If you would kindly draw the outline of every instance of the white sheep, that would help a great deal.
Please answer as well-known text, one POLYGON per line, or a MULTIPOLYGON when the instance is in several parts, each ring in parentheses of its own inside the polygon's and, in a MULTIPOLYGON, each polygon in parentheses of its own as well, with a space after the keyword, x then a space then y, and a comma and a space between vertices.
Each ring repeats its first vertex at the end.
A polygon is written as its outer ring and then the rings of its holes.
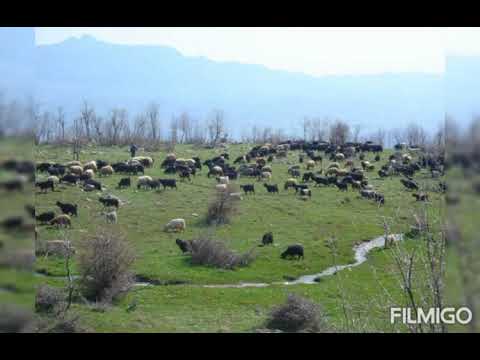
POLYGON ((270 180, 272 176, 273 175, 269 172, 262 172, 261 174, 261 178, 264 180, 270 180))
POLYGON ((165 224, 164 231, 167 231, 174 230, 175 232, 180 231, 184 231, 186 228, 186 223, 184 219, 177 218, 179 219, 174 219, 170 220, 166 225, 165 224))
POLYGON ((109 165, 105 166, 100 169, 100 175, 106 176, 109 175, 113 175, 114 171, 114 169, 109 165))
POLYGON ((80 175, 83 173, 83 169, 82 166, 78 166, 74 165, 69 168, 70 172, 76 175, 80 175))
POLYGON ((53 176, 49 176, 47 179, 47 181, 52 181, 54 184, 58 184, 59 182, 59 178, 57 176, 51 175, 53 176))
POLYGON ((86 163, 85 163, 83 167, 85 171, 86 170, 90 169, 95 172, 98 170, 97 165, 95 161, 90 161, 86 163))
POLYGON ((141 176, 139 177, 138 178, 137 185, 137 189, 140 189, 142 186, 145 187, 151 182, 153 181, 152 177, 148 176, 141 176))
POLYGON ((94 170, 92 169, 88 169, 84 171, 84 175, 88 176, 89 179, 92 179, 94 176, 94 170))

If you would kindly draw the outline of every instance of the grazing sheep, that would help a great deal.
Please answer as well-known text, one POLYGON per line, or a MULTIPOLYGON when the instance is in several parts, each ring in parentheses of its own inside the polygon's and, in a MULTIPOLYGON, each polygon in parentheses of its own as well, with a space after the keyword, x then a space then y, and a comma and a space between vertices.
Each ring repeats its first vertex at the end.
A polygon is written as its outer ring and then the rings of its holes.
POLYGON ((75 175, 82 175, 83 171, 83 168, 80 166, 71 166, 69 169, 70 173, 71 173, 75 175))
POLYGON ((118 198, 108 197, 102 197, 98 199, 103 205, 105 207, 115 207, 118 209, 120 205, 120 202, 118 198))
POLYGON ((116 211, 112 211, 110 212, 104 213, 106 220, 107 223, 116 224, 117 222, 117 215, 116 211))
POLYGON ((301 189, 300 194, 302 196, 306 196, 311 197, 311 189, 301 189))
POLYGON ((308 160, 306 164, 306 169, 309 170, 310 170, 310 169, 315 167, 315 161, 311 160, 308 160))
POLYGON ((429 201, 429 197, 428 194, 424 193, 413 193, 412 196, 416 198, 416 201, 429 201))
POLYGON ((83 190, 83 191, 88 192, 96 191, 94 190, 96 189, 95 186, 92 184, 87 184, 89 183, 85 184, 84 183, 83 190))
POLYGON ((187 241, 177 238, 176 241, 176 243, 183 253, 187 253, 187 252, 191 251, 191 241, 187 241))
POLYGON ((122 178, 119 183, 117 187, 119 188, 130 187, 131 185, 131 179, 129 178, 122 178))
POLYGON ((56 225, 58 229, 58 227, 71 227, 71 217, 65 214, 62 214, 57 216, 52 220, 50 221, 50 225, 56 225))
POLYGON ((271 179, 272 175, 270 172, 262 172, 261 174, 261 178, 262 180, 266 180, 269 181, 271 179))
POLYGON ((267 184, 263 184, 266 189, 267 189, 268 193, 277 193, 279 192, 278 187, 278 185, 276 184, 271 185, 267 184))
POLYGON ((176 232, 179 231, 184 231, 186 228, 186 223, 184 219, 179 218, 177 219, 173 219, 166 224, 163 230, 167 232, 172 230, 176 232))
POLYGON ((60 178, 60 183, 66 182, 67 183, 76 185, 79 180, 79 176, 71 174, 68 174, 60 178))
POLYGON ((223 184, 229 184, 229 177, 227 176, 220 176, 222 177, 217 177, 216 179, 218 183, 223 184))
POLYGON ((154 160, 150 157, 143 156, 140 156, 132 158, 132 161, 135 161, 141 164, 145 167, 150 168, 153 166, 154 160))
POLYGON ((54 184, 53 180, 45 180, 47 181, 40 182, 36 182, 35 185, 36 187, 40 187, 41 191, 43 192, 47 192, 49 188, 53 191, 54 191, 54 184))
POLYGON ((90 169, 88 169, 84 171, 83 175, 85 175, 88 179, 92 179, 94 176, 94 170, 90 169))
POLYGON ((55 216, 55 212, 51 211, 47 211, 36 216, 35 219, 42 224, 48 223, 54 219, 56 215, 55 216))
POLYGON ((63 203, 59 201, 57 201, 56 204, 61 210, 63 214, 78 216, 78 206, 77 204, 63 203))
POLYGON ((264 172, 268 172, 272 173, 272 169, 271 166, 267 165, 263 167, 262 167, 261 171, 264 172))
POLYGON ((304 259, 304 249, 302 245, 297 244, 295 245, 291 245, 281 254, 281 258, 284 259, 291 258, 295 258, 300 259, 300 258, 304 259))
POLYGON ((297 180, 293 178, 288 178, 284 185, 284 189, 287 190, 290 188, 294 188, 298 184, 297 180))
POLYGON ((79 166, 81 167, 82 165, 80 161, 71 161, 69 162, 68 162, 64 165, 67 167, 75 166, 79 166))
POLYGON ((335 156, 335 160, 338 161, 343 161, 345 159, 345 155, 341 153, 337 153, 335 156))
POLYGON ((87 170, 92 170, 94 172, 98 171, 98 169, 96 161, 90 161, 86 163, 85 163, 83 167, 84 171, 87 170))
POLYGON ((269 233, 265 233, 262 238, 262 246, 267 246, 265 245, 273 244, 273 236, 272 232, 267 232, 269 233))
POLYGON ((248 184, 244 185, 240 185, 240 188, 245 191, 246 196, 249 192, 254 193, 255 193, 254 186, 254 184, 248 184))
POLYGON ((218 176, 222 176, 223 175, 223 171, 221 167, 219 166, 213 166, 208 173, 207 176, 210 177, 210 175, 218 176))
POLYGON ((141 187, 145 188, 149 188, 149 183, 153 181, 152 177, 148 176, 139 176, 137 182, 137 189, 140 189, 141 187))
POLYGON ((102 167, 99 172, 101 176, 109 176, 114 174, 114 169, 109 165, 102 167))

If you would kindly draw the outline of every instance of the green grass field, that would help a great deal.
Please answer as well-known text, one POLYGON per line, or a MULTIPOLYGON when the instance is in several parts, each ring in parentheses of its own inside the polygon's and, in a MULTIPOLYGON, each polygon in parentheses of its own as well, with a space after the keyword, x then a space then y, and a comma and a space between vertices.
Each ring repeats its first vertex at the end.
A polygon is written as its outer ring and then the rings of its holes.
MULTIPOLYGON (((401 327, 389 325, 389 305, 400 304, 403 300, 395 272, 391 250, 375 249, 366 263, 311 285, 274 285, 264 288, 204 288, 204 284, 235 284, 245 282, 279 282, 286 276, 295 277, 319 272, 335 264, 325 240, 335 236, 338 244, 337 264, 354 263, 352 246, 358 242, 372 239, 384 233, 383 222, 391 224, 391 233, 405 233, 413 222, 412 214, 426 206, 416 201, 400 182, 398 177, 380 179, 376 172, 392 152, 384 151, 381 162, 375 163, 371 153, 366 158, 376 165, 376 170, 368 174, 369 182, 386 197, 386 204, 380 207, 372 201, 361 199, 357 191, 340 192, 336 187, 312 187, 312 199, 304 202, 294 195, 294 190, 284 191, 283 184, 289 176, 287 172, 288 165, 298 163, 298 152, 291 151, 287 160, 274 160, 272 182, 281 188, 279 195, 270 195, 256 179, 242 178, 233 182, 238 184, 255 183, 256 194, 245 196, 239 203, 239 212, 230 224, 213 228, 204 224, 208 204, 214 194, 215 179, 206 177, 206 166, 190 183, 178 181, 178 190, 152 191, 136 189, 136 177, 132 177, 132 188, 117 190, 116 186, 122 174, 99 179, 107 189, 104 193, 111 193, 127 203, 118 209, 118 227, 126 234, 136 253, 134 272, 152 279, 187 281, 187 285, 137 287, 124 298, 103 312, 84 304, 75 304, 73 310, 82 314, 82 322, 95 331, 118 332, 215 332, 219 331, 236 332, 251 331, 261 325, 271 307, 283 302, 288 292, 300 293, 322 305, 332 327, 339 330, 375 331, 406 331, 401 327), (192 239, 202 234, 208 234, 227 243, 230 248, 240 252, 255 248, 256 259, 250 266, 233 270, 222 270, 190 264, 188 256, 183 255, 175 243, 175 238, 192 239), (300 261, 281 260, 280 255, 287 245, 301 243, 305 249, 305 259, 300 261), (172 218, 185 218, 188 228, 181 234, 163 232, 163 226, 172 218), (271 247, 257 247, 266 231, 273 231, 275 245, 271 247), (349 300, 349 315, 345 317, 341 302, 349 300), (125 311, 133 300, 138 304, 134 312, 125 311)), ((57 200, 79 204, 79 218, 73 218, 73 227, 66 234, 74 243, 105 224, 98 192, 82 192, 79 187, 60 185, 55 192, 35 195, 36 213, 51 210, 59 211, 54 204, 57 200)), ((129 159, 127 148, 86 147, 81 154, 81 161, 103 159, 111 162, 129 159)), ((66 147, 38 146, 35 153, 36 161, 66 162, 72 160, 71 149, 66 147)), ((37 257, 36 268, 57 276, 65 276, 64 260, 58 258, 37 257)), ((176 156, 186 158, 198 155, 203 161, 222 152, 218 150, 195 149, 184 145, 175 148, 176 156)), ((430 203, 425 207, 434 223, 441 218, 443 202, 440 193, 430 192, 430 203)), ((167 178, 160 166, 167 152, 139 153, 156 159, 153 169, 146 169, 146 175, 167 178)), ((40 240, 60 239, 61 233, 53 227, 39 226, 40 240)), ((422 171, 415 179, 425 188, 433 188, 438 182, 422 171)), ((232 145, 228 150, 231 161, 249 150, 250 145, 232 145)), ((66 286, 62 279, 43 277, 37 280, 59 286, 66 286)), ((410 239, 398 246, 413 247, 418 246, 415 239, 410 239)))

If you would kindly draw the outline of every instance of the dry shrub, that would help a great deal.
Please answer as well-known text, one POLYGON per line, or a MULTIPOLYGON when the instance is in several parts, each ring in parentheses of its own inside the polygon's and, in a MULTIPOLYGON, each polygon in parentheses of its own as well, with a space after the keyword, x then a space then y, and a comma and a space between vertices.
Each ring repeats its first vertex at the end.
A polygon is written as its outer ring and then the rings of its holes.
POLYGON ((81 276, 80 285, 82 292, 87 299, 107 303, 111 302, 121 295, 129 290, 133 284, 134 278, 130 270, 134 260, 134 254, 123 234, 119 232, 117 228, 109 226, 104 226, 96 235, 92 236, 86 237, 80 242, 78 263, 81 276))
POLYGON ((321 315, 321 310, 319 306, 307 299, 295 294, 288 294, 286 303, 276 307, 272 310, 266 323, 266 328, 280 330, 286 332, 319 332, 324 326, 324 322, 321 315))
POLYGON ((231 193, 239 192, 239 188, 232 184, 227 184, 227 188, 226 191, 220 191, 216 190, 216 192, 213 198, 208 207, 207 216, 206 221, 208 225, 217 225, 226 224, 230 222, 233 217, 237 212, 237 203, 239 200, 235 198, 230 196, 231 193))
POLYGON ((53 287, 46 285, 42 285, 38 290, 36 294, 35 304, 35 308, 36 312, 41 313, 50 313, 58 310, 65 297, 62 291, 53 287))
POLYGON ((226 269, 232 269, 249 265, 254 259, 253 250, 243 254, 238 254, 228 249, 223 242, 207 238, 202 238, 191 241, 191 263, 197 265, 203 265, 226 269))

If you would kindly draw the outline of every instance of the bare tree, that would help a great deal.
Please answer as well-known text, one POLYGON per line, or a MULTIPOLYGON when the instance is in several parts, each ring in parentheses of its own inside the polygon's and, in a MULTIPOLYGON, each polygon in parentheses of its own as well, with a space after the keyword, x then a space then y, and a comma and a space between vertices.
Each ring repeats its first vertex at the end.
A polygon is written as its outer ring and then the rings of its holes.
POLYGON ((180 130, 182 134, 180 139, 180 143, 186 143, 190 142, 192 129, 191 128, 191 123, 189 115, 185 112, 183 112, 178 119, 178 129, 180 130))
POLYGON ((225 135, 224 112, 218 109, 213 111, 212 116, 208 123, 209 140, 214 147, 220 139, 225 135))
POLYGON ((353 128, 352 134, 353 136, 353 142, 357 143, 358 141, 359 143, 359 136, 362 129, 362 125, 360 124, 356 124, 353 128))
POLYGON ((110 118, 106 124, 105 134, 106 132, 107 141, 109 145, 117 145, 120 143, 121 135, 125 128, 127 121, 127 113, 125 109, 120 109, 116 108, 111 111, 110 118))
POLYGON ((303 138, 306 142, 307 138, 307 136, 309 131, 311 127, 311 122, 309 118, 305 116, 302 122, 303 138))
POLYGON ((146 136, 146 131, 147 123, 146 116, 143 114, 139 114, 135 119, 132 137, 132 141, 133 141, 138 144, 139 143, 144 141, 146 136))
POLYGON ((172 115, 172 118, 170 124, 170 138, 171 148, 174 148, 178 141, 178 132, 179 122, 175 115, 172 115))
POLYGON ((81 114, 80 119, 85 129, 85 134, 88 142, 91 140, 91 127, 95 117, 95 112, 93 108, 89 105, 87 101, 84 101, 81 111, 81 114))
POLYGON ((64 143, 65 139, 65 128, 66 124, 65 117, 65 113, 62 107, 58 107, 57 109, 57 113, 56 122, 58 130, 59 130, 57 136, 57 140, 63 143, 64 143))
POLYGON ((424 129, 419 125, 415 123, 411 123, 407 128, 405 131, 405 136, 409 145, 421 146, 425 146, 427 141, 427 135, 424 129))
POLYGON ((146 112, 146 116, 150 127, 150 140, 154 142, 154 143, 158 143, 160 140, 160 128, 159 109, 159 105, 155 103, 151 103, 148 107, 146 112))
POLYGON ((330 142, 336 145, 343 145, 347 140, 349 136, 350 130, 349 125, 345 122, 341 120, 337 119, 330 127, 330 142))

